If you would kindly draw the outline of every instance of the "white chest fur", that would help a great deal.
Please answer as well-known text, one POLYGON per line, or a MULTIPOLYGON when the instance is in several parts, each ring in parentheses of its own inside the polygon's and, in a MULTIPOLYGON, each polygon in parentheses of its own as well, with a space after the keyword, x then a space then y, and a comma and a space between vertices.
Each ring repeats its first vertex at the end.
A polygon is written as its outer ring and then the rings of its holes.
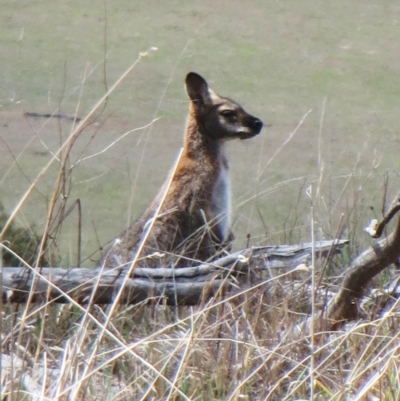
POLYGON ((220 171, 214 186, 212 194, 212 204, 213 222, 216 226, 218 235, 221 241, 226 240, 229 234, 231 206, 230 187, 229 169, 228 164, 225 158, 222 158, 220 165, 220 171))

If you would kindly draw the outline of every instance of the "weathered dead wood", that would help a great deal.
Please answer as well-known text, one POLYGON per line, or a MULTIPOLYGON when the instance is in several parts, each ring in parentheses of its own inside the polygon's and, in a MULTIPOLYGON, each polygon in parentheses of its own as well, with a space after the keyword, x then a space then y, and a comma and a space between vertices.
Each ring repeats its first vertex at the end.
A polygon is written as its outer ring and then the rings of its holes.
MULTIPOLYGON (((346 271, 340 290, 335 297, 330 303, 327 310, 326 317, 322 319, 322 323, 323 327, 329 330, 336 330, 343 326, 347 321, 356 320, 359 316, 359 303, 364 296, 373 278, 380 273, 386 268, 400 259, 400 218, 393 233, 386 238, 378 241, 356 258, 351 265, 346 271)), ((376 227, 368 229, 373 239, 381 236, 386 226, 394 216, 400 209, 400 198, 391 208, 379 224, 376 221, 376 227)))
MULTIPOLYGON (((221 291, 226 292, 237 286, 237 280, 251 271, 266 271, 279 268, 284 269, 293 269, 302 264, 307 264, 311 259, 312 246, 310 242, 302 245, 254 247, 220 258, 212 263, 204 264, 194 267, 174 269, 164 267, 156 268, 135 268, 133 277, 127 280, 120 299, 121 303, 132 304, 141 302, 153 298, 163 298, 166 303, 174 305, 194 305, 217 294, 221 291)), ((81 268, 42 268, 38 270, 27 268, 5 267, 3 271, 3 298, 4 302, 22 303, 26 302, 34 280, 32 302, 48 300, 60 303, 69 302, 65 294, 79 303, 88 303, 94 290, 93 302, 100 304, 112 303, 123 283, 129 267, 114 269, 102 269, 101 267, 89 269, 81 268)), ((326 257, 334 253, 339 253, 348 241, 344 240, 316 242, 317 257, 326 257)))

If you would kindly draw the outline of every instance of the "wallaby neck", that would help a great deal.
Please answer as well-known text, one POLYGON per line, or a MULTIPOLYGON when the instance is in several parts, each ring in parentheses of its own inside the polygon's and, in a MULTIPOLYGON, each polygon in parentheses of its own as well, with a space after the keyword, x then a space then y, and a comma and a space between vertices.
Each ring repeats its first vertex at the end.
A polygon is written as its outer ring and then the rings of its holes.
POLYGON ((210 158, 215 162, 217 162, 219 158, 224 157, 223 144, 221 140, 217 140, 210 137, 209 133, 205 132, 205 128, 200 124, 192 113, 189 113, 187 120, 184 141, 184 153, 187 157, 199 160, 201 157, 210 158))

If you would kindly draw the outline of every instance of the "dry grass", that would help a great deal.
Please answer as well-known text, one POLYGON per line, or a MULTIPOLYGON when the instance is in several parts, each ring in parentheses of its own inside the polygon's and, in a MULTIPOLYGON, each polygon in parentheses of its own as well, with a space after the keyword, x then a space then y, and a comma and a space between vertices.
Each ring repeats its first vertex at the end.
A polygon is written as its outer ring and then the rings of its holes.
POLYGON ((310 399, 311 375, 314 383, 313 400, 363 400, 366 394, 385 400, 397 400, 399 395, 399 374, 398 369, 399 347, 398 334, 399 328, 396 304, 384 314, 372 320, 370 313, 365 320, 348 326, 342 332, 314 333, 314 348, 309 335, 302 331, 301 324, 307 318, 310 306, 305 280, 295 280, 288 275, 272 279, 260 289, 251 288, 234 297, 223 300, 213 300, 201 307, 173 309, 162 305, 141 305, 130 307, 105 307, 93 306, 89 311, 76 305, 38 305, 30 307, 22 320, 17 319, 22 313, 14 307, 7 307, 7 317, 3 323, 8 334, 3 341, 3 395, 15 392, 14 399, 23 399, 23 394, 30 395, 25 399, 32 399, 171 400, 238 400, 242 399, 279 400, 310 399), (315 368, 311 371, 311 357, 315 368))
MULTIPOLYGON (((313 270, 301 272, 271 272, 262 285, 253 286, 248 283, 238 295, 216 298, 195 308, 174 308, 163 305, 162 301, 127 307, 116 303, 108 306, 68 304, 64 305, 50 304, 3 305, 2 338, 2 398, 16 400, 278 400, 365 400, 396 400, 400 397, 398 305, 396 299, 379 311, 373 301, 364 305, 365 319, 346 326, 343 331, 326 333, 306 330, 304 324, 326 305, 326 296, 340 281, 341 270, 353 255, 349 254, 334 260, 326 268, 316 263, 313 270), (315 300, 311 296, 310 283, 320 283, 315 300)), ((97 112, 101 110, 108 96, 135 64, 127 71, 79 124, 75 124, 69 136, 61 144, 38 174, 3 227, 3 233, 39 185, 40 180, 47 174, 54 174, 54 187, 50 201, 38 256, 33 265, 40 266, 43 254, 50 258, 57 253, 59 240, 66 218, 79 205, 69 197, 74 169, 87 155, 72 159, 72 150, 97 112)), ((332 178, 325 171, 320 158, 320 175, 310 181, 309 199, 313 212, 304 224, 304 231, 313 224, 315 237, 340 236, 347 231, 354 241, 363 218, 356 205, 363 188, 350 188, 356 181, 356 171, 348 175, 338 197, 338 205, 350 195, 345 219, 326 218, 325 187, 332 178)), ((256 194, 246 193, 247 200, 264 195, 260 191, 256 194)), ((282 235, 287 236, 292 229, 283 228, 282 235)), ((281 148, 292 139, 295 129, 281 148)), ((90 156, 101 157, 101 150, 90 156)), ((335 215, 330 207, 328 216, 335 215)), ((278 186, 267 190, 273 193, 278 186)))

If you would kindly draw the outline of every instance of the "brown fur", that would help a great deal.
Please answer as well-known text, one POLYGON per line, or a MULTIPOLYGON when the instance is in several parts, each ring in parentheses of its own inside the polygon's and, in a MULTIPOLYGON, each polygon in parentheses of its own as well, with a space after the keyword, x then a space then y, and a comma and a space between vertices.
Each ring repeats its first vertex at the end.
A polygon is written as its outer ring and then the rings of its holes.
POLYGON ((224 203, 228 195, 223 191, 229 191, 228 182, 218 179, 221 175, 221 170, 228 172, 229 165, 223 149, 224 142, 236 138, 245 139, 258 134, 262 127, 262 122, 244 111, 241 106, 231 100, 216 95, 208 86, 205 80, 197 74, 189 73, 186 78, 186 87, 190 100, 189 112, 184 137, 184 148, 180 159, 177 164, 174 176, 166 181, 155 199, 141 217, 137 221, 121 234, 106 256, 104 262, 108 267, 130 263, 135 257, 140 243, 156 212, 161 200, 165 194, 164 201, 157 216, 139 257, 143 258, 139 265, 153 267, 169 264, 177 267, 188 266, 198 261, 206 261, 213 257, 220 248, 227 245, 230 239, 226 231, 224 215, 229 213, 229 206, 224 203), (222 208, 223 212, 216 215, 216 211, 222 208))

